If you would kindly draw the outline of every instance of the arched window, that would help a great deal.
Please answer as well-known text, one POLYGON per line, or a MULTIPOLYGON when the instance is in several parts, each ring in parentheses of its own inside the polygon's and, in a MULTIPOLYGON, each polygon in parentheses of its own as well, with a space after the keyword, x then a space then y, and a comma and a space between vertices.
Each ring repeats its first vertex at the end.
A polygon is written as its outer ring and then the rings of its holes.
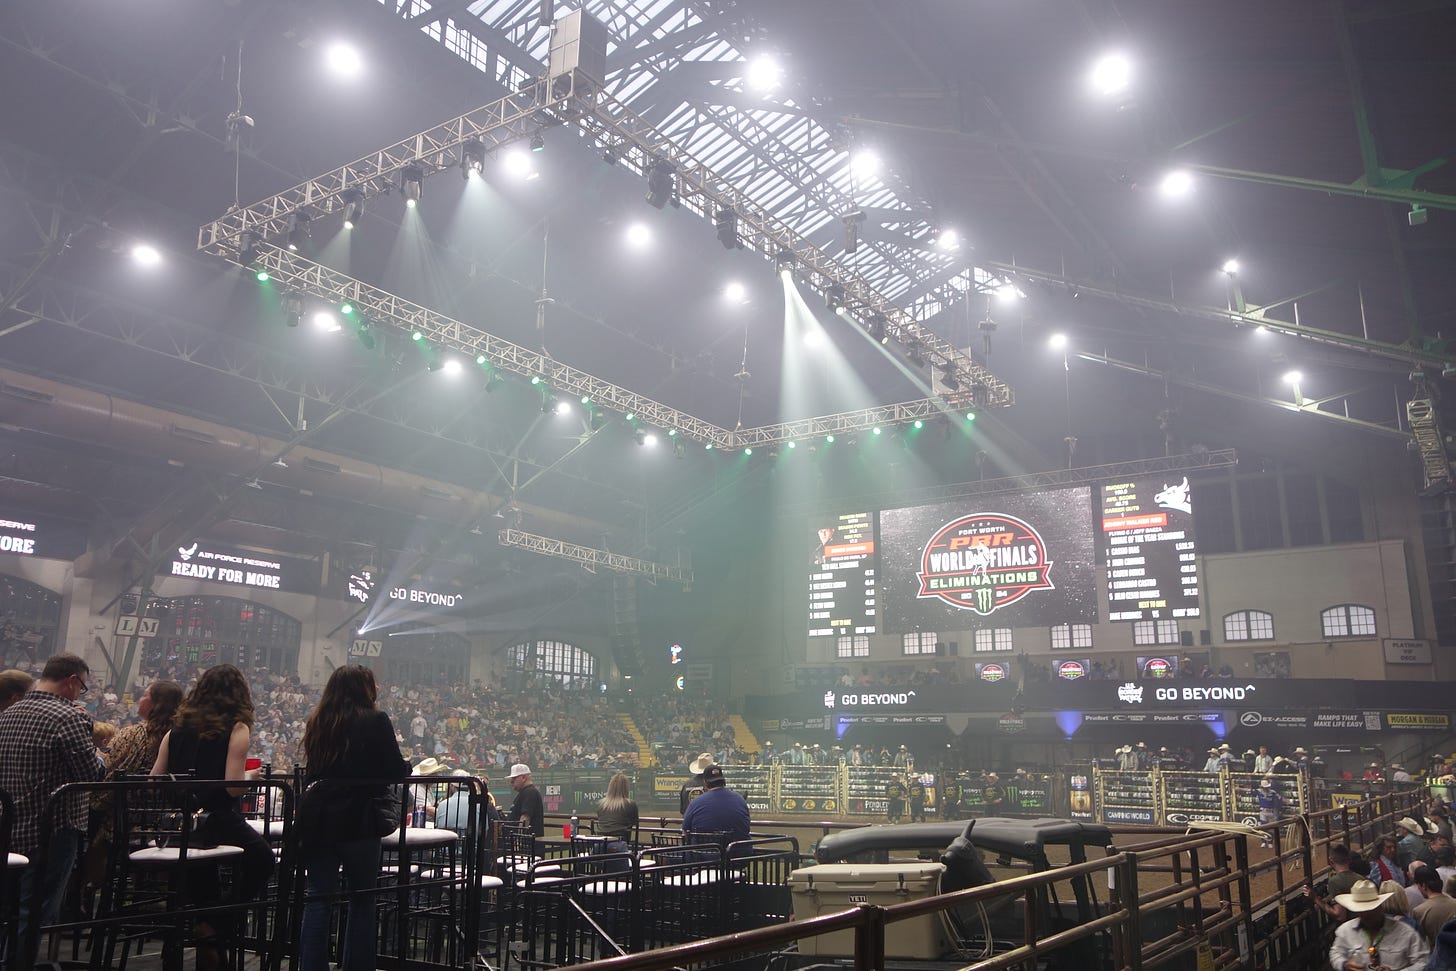
POLYGON ((157 636, 143 643, 143 672, 154 677, 172 677, 187 684, 195 670, 221 663, 232 663, 248 674, 261 669, 282 676, 297 675, 301 632, 300 622, 276 609, 245 600, 228 597, 201 596, 176 598, 151 604, 148 611, 161 617, 157 636))
POLYGON ((351 663, 361 663, 373 670, 382 692, 393 686, 407 687, 418 685, 462 685, 466 683, 471 649, 470 641, 460 634, 433 629, 423 622, 392 626, 386 631, 368 635, 383 642, 378 658, 351 658, 351 663))
POLYGON ((574 645, 554 640, 537 640, 510 647, 507 653, 508 663, 511 670, 526 676, 534 675, 572 687, 591 688, 597 681, 596 660, 592 654, 574 645))
POLYGON ((1370 607, 1350 604, 1344 604, 1327 608, 1321 612, 1322 635, 1327 638, 1344 637, 1373 637, 1376 633, 1375 611, 1370 607))
POLYGON ((11 668, 22 662, 28 663, 46 658, 54 653, 61 608, 61 597, 27 580, 0 574, 0 667, 11 668))
POLYGON ((1230 613, 1224 617, 1224 637, 1226 641, 1272 640, 1274 636, 1274 630, 1272 614, 1257 610, 1246 610, 1230 613))

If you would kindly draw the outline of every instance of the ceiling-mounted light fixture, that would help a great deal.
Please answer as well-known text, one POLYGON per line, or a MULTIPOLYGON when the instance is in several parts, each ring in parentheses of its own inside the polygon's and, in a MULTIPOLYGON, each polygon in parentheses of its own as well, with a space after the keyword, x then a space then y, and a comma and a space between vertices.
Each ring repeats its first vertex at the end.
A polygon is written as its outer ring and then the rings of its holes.
POLYGON ((408 207, 414 208, 422 196, 422 189, 424 174, 424 168, 417 163, 410 163, 401 172, 401 189, 408 207))
POLYGON ((359 188, 352 188, 343 192, 340 197, 343 215, 343 228, 352 230, 358 222, 363 213, 365 198, 364 193, 359 188))

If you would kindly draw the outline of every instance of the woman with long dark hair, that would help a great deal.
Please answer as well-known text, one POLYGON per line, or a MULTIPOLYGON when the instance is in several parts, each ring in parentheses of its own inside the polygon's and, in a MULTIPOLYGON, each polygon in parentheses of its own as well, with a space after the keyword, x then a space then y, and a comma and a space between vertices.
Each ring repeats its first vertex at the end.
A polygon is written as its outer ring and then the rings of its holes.
POLYGON ((371 669, 348 665, 334 670, 315 709, 309 715, 304 728, 305 788, 299 815, 300 852, 306 871, 306 896, 300 944, 300 971, 324 971, 328 966, 328 948, 330 896, 338 892, 341 867, 349 890, 346 939, 340 961, 344 971, 373 971, 376 967, 376 916, 374 892, 380 871, 382 833, 398 813, 399 799, 393 814, 381 813, 381 801, 390 798, 385 784, 360 785, 359 780, 401 780, 410 774, 410 766, 401 753, 390 717, 376 707, 377 686, 371 669))
MULTIPOLYGON (((246 790, 246 763, 254 715, 249 687, 240 669, 225 663, 205 670, 176 711, 172 728, 162 738, 151 775, 191 773, 194 779, 239 784, 199 787, 199 808, 207 813, 195 835, 199 844, 240 846, 245 852, 234 873, 232 903, 258 900, 274 867, 273 853, 263 836, 250 827, 242 814, 239 799, 246 790)), ((196 926, 199 971, 222 967, 225 949, 231 944, 237 922, 234 914, 219 914, 196 926)), ((219 899, 215 867, 200 868, 195 886, 199 901, 209 903, 219 899)))

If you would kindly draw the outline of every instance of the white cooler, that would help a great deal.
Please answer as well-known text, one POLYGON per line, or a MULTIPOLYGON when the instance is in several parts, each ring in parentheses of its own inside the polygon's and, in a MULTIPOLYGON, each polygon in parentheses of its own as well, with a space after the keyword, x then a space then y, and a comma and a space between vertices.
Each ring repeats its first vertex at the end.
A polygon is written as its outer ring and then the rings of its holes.
MULTIPOLYGON (((787 879, 792 895, 795 919, 800 920, 846 910, 865 903, 886 906, 936 895, 944 865, 932 862, 907 862, 886 864, 826 864, 794 870, 787 879)), ((943 915, 937 913, 887 924, 885 928, 885 957, 897 959, 936 959, 950 951, 943 915)), ((854 953, 854 931, 846 930, 799 940, 799 953, 813 955, 850 955, 854 953)))

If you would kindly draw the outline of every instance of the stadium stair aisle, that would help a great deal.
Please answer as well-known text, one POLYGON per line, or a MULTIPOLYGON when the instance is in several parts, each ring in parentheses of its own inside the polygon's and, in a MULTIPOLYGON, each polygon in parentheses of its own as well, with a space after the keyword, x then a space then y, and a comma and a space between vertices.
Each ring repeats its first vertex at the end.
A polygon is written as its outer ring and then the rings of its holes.
POLYGON ((652 761, 652 754, 649 744, 636 725, 630 714, 623 712, 617 712, 618 717, 636 745, 638 753, 638 765, 644 767, 649 766, 652 761))
POLYGON ((751 756, 756 755, 761 751, 762 747, 760 743, 741 715, 735 713, 730 715, 729 721, 734 731, 736 747, 751 756))

